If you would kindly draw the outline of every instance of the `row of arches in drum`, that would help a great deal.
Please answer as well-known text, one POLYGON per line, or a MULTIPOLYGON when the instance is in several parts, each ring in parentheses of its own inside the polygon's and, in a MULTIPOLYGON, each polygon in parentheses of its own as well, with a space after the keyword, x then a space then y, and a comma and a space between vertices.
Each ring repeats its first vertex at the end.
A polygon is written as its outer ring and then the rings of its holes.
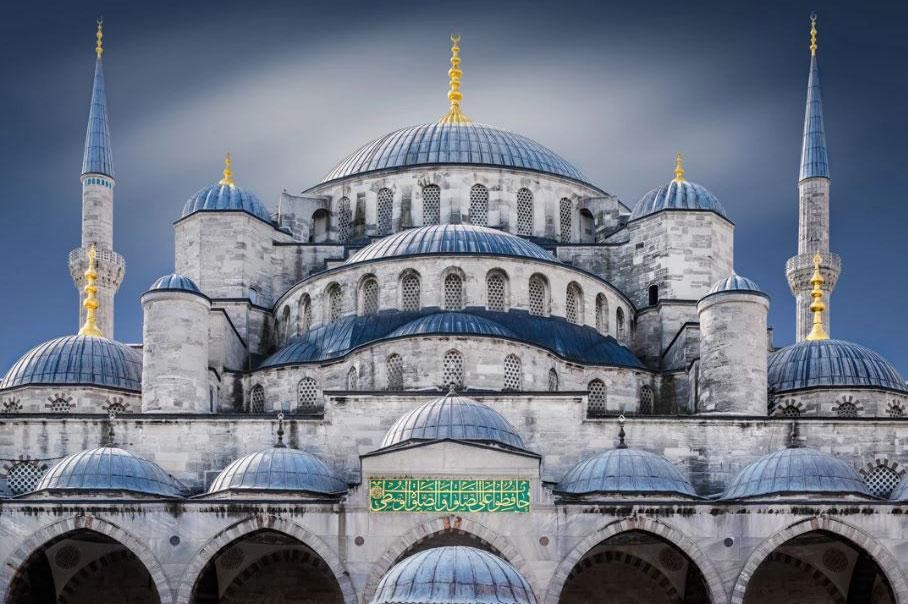
MULTIPOLYGON (((594 543, 573 562, 573 553, 563 561, 548 587, 535 585, 537 602, 572 604, 619 602, 626 604, 722 604, 727 601, 746 604, 773 604, 796 601, 802 604, 839 603, 893 604, 898 600, 890 577, 899 571, 892 558, 886 572, 866 548, 838 533, 820 529, 801 532, 778 545, 751 569, 745 566, 729 601, 714 571, 699 551, 683 550, 679 543, 653 531, 630 528, 594 543)), ((331 563, 301 539, 280 530, 258 528, 211 550, 210 557, 189 568, 176 592, 176 602, 242 604, 253 602, 347 604, 358 600, 348 578, 335 557, 331 563)), ((57 602, 61 604, 94 604, 98 602, 123 602, 153 604, 170 601, 171 594, 162 592, 160 568, 154 577, 146 565, 151 555, 145 549, 138 554, 101 530, 77 529, 52 538, 26 556, 9 585, 4 604, 57 602)), ((378 579, 399 562, 428 549, 461 544, 482 549, 527 572, 526 567, 504 553, 495 543, 459 528, 445 522, 446 527, 417 540, 398 553, 379 557, 362 601, 370 601, 378 579)), ((420 601, 436 604, 461 604, 464 599, 437 597, 420 601)), ((541 551, 555 547, 553 540, 544 534, 537 537, 541 551)), ((369 537, 356 536, 353 547, 364 547, 369 537)), ((170 546, 179 546, 180 537, 170 536, 170 546)), ((735 547, 733 538, 725 538, 725 547, 735 547)))
MULTIPOLYGON (((476 302, 483 302, 488 310, 504 312, 510 308, 511 293, 509 275, 501 269, 492 269, 486 275, 485 300, 476 302)), ((404 311, 420 311, 423 307, 422 294, 423 290, 422 277, 419 272, 409 268, 399 276, 397 283, 397 309, 404 311)), ((308 293, 300 297, 298 312, 297 329, 293 329, 290 305, 285 305, 281 310, 278 325, 278 338, 284 343, 292 334, 303 335, 309 331, 313 320, 312 298, 308 293)), ((461 270, 453 267, 441 274, 443 296, 442 309, 452 311, 463 310, 471 301, 467 299, 464 283, 466 278, 461 270)), ((551 309, 551 289, 548 281, 542 274, 532 274, 528 280, 527 285, 528 313, 534 316, 549 316, 551 309)), ((360 279, 355 292, 357 314, 364 316, 376 314, 380 311, 381 285, 376 276, 368 275, 360 279)), ((565 319, 574 324, 585 324, 585 296, 582 287, 572 280, 565 288, 565 319)), ((323 314, 325 323, 335 321, 343 316, 345 289, 339 282, 332 282, 325 289, 323 314)), ((594 301, 596 329, 604 335, 609 334, 609 303, 604 293, 598 293, 594 301)), ((619 307, 615 309, 616 339, 624 344, 626 338, 626 322, 624 309, 619 307)))
MULTIPOLYGON (((558 240, 565 243, 576 241, 587 243, 594 241, 594 219, 590 211, 584 208, 577 210, 573 201, 564 196, 558 202, 558 240), (574 218, 579 219, 579 237, 574 235, 574 218)), ((489 216, 490 202, 489 189, 480 183, 471 186, 467 208, 460 208, 452 199, 452 212, 456 212, 458 216, 465 216, 468 223, 481 226, 490 226, 489 216)), ((334 231, 338 242, 345 243, 365 234, 356 232, 356 221, 350 198, 345 196, 338 200, 334 215, 334 231)), ((517 190, 514 200, 516 208, 517 235, 534 236, 535 214, 534 194, 527 187, 517 190)), ((435 225, 450 222, 442 217, 442 189, 437 185, 432 184, 421 187, 422 207, 422 226, 435 225)), ((391 188, 381 188, 376 195, 376 236, 392 234, 395 196, 391 188)), ((328 240, 331 229, 331 214, 323 209, 315 212, 312 218, 310 241, 319 242, 328 240)))

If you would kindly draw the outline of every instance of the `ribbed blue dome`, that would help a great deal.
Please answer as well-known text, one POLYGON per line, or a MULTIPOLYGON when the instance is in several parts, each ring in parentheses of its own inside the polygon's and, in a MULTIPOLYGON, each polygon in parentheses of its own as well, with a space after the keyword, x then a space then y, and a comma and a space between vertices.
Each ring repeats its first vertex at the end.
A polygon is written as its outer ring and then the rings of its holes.
POLYGON ((768 360, 768 384, 770 393, 777 393, 815 387, 838 387, 879 388, 901 391, 908 390, 903 379, 895 367, 878 353, 864 346, 840 340, 803 341, 783 348, 771 354, 768 360))
POLYGON ((343 160, 324 178, 324 182, 377 170, 439 164, 461 164, 523 169, 563 176, 581 181, 585 180, 580 171, 552 151, 526 137, 483 124, 452 124, 430 123, 397 130, 369 142, 343 160))
POLYGON ((181 484, 156 464, 118 447, 108 446, 80 452, 66 457, 53 466, 43 477, 34 492, 49 490, 89 492, 108 491, 123 491, 168 497, 181 497, 181 484))
POLYGON ((379 583, 371 604, 536 604, 536 599, 530 586, 514 567, 504 560, 486 551, 466 546, 444 546, 424 550, 406 558, 392 567, 379 583))
POLYGON ((75 385, 90 385, 123 389, 137 392, 141 390, 142 352, 121 343, 101 337, 75 335, 58 338, 39 345, 28 352, 15 363, 0 383, 0 389, 32 384, 75 385))
POLYGON ((405 336, 435 334, 450 334, 496 336, 510 338, 518 338, 513 332, 493 320, 479 316, 464 313, 447 311, 449 312, 440 312, 419 318, 396 329, 389 334, 388 338, 405 336))
POLYGON ((732 272, 731 276, 717 281, 709 290, 707 295, 721 292, 742 291, 754 292, 759 293, 763 293, 760 287, 751 279, 741 276, 736 273, 732 272))
POLYGON ((256 196, 234 185, 215 183, 200 190, 185 203, 182 214, 183 217, 201 211, 242 211, 250 214, 266 222, 271 223, 271 217, 269 212, 256 196))
POLYGON ((176 273, 172 273, 161 277, 155 281, 149 289, 149 291, 158 290, 181 290, 196 293, 201 293, 198 287, 190 278, 176 273))
POLYGON ((737 499, 768 495, 796 495, 806 493, 818 493, 870 495, 865 483, 854 469, 847 463, 834 457, 809 448, 788 448, 771 453, 743 469, 730 483, 721 498, 726 499, 737 499))
POLYGON ((673 181, 649 192, 641 198, 634 208, 631 215, 632 220, 664 210, 706 210, 715 212, 722 216, 727 217, 724 207, 712 193, 701 185, 692 182, 671 180, 673 181))
POLYGON ((498 443, 513 448, 524 449, 525 445, 514 427, 495 410, 470 398, 450 394, 428 402, 409 412, 396 421, 386 434, 382 444, 382 448, 413 440, 438 440, 447 439, 498 443))
POLYGON ((434 225, 402 231, 379 240, 357 251, 347 259, 346 264, 396 257, 429 254, 474 254, 530 258, 548 261, 556 261, 555 257, 539 246, 523 238, 498 230, 480 226, 462 225, 434 225))
POLYGON ((309 453, 298 449, 285 447, 273 447, 246 455, 235 460, 219 473, 207 492, 211 494, 223 491, 297 491, 325 495, 338 495, 347 492, 347 484, 338 474, 320 459, 309 453))
POLYGON ((572 495, 617 493, 637 495, 656 494, 674 494, 695 497, 696 493, 691 485, 667 459, 649 452, 630 448, 617 448, 600 453, 575 465, 562 479, 554 490, 559 493, 572 495))

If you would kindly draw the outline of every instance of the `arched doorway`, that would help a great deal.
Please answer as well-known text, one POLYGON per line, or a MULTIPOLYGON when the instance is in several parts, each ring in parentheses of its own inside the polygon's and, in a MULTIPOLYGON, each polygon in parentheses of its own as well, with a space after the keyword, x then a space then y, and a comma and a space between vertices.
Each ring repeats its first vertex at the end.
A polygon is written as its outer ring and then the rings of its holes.
POLYGON ((504 558, 501 552, 490 543, 474 534, 452 527, 426 536, 411 545, 396 558, 395 564, 419 552, 432 548, 448 546, 468 546, 484 550, 497 556, 504 558))
POLYGON ((336 578, 324 560, 310 548, 295 538, 275 530, 265 529, 250 533, 226 545, 211 558, 202 570, 194 586, 191 602, 201 604, 228 604, 254 602, 268 603, 289 602, 300 604, 344 604, 344 598, 336 578))
POLYGON ((100 602, 128 602, 136 604, 161 604, 155 583, 147 569, 135 554, 115 539, 89 529, 80 529, 60 536, 46 543, 32 553, 18 570, 9 587, 6 604, 44 604, 51 601, 60 604, 96 604, 100 602))
POLYGON ((633 530, 616 534, 590 549, 573 567, 561 591, 559 602, 565 604, 591 604, 601 602, 621 602, 625 604, 710 604, 708 586, 698 567, 684 552, 672 543, 654 534, 645 531, 633 530))
POLYGON ((816 530, 799 535, 780 545, 762 561, 748 583, 743 600, 744 604, 767 604, 785 601, 807 604, 831 603, 852 604, 895 604, 895 599, 892 587, 879 566, 866 551, 843 537, 823 530, 816 530))

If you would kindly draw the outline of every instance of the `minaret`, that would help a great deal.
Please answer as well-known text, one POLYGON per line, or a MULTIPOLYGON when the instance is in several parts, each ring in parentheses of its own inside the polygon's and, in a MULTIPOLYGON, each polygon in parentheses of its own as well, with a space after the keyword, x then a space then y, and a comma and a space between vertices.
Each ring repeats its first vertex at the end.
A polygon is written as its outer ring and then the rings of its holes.
POLYGON ((820 256, 819 271, 822 275, 821 287, 826 299, 826 312, 822 313, 823 331, 829 332, 829 300, 841 270, 841 258, 829 251, 829 195, 830 185, 827 149, 824 130, 821 88, 816 54, 817 48, 816 14, 811 17, 810 48, 811 56, 806 105, 799 183, 799 228, 798 255, 789 259, 786 265, 786 275, 791 290, 796 299, 796 339, 799 343, 807 338, 813 328, 811 305, 815 267, 814 256, 820 256))
POLYGON ((69 253, 69 269, 76 288, 80 293, 79 308, 79 325, 85 323, 84 281, 90 247, 94 247, 96 256, 95 265, 98 280, 95 285, 98 305, 96 322, 100 331, 106 337, 114 339, 114 298, 125 273, 125 260, 113 250, 113 193, 115 185, 110 144, 110 132, 102 60, 103 49, 102 40, 103 36, 102 21, 98 19, 96 38, 96 60, 91 104, 86 134, 81 178, 82 190, 82 225, 81 246, 69 253))

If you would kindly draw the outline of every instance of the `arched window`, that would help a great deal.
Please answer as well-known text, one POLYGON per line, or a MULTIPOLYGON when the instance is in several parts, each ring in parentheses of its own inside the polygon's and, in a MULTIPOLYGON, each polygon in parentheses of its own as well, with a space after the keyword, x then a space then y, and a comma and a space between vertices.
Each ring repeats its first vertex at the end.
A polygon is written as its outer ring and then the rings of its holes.
POLYGON ((361 315, 366 316, 376 314, 379 309, 379 284, 376 278, 370 277, 364 280, 360 286, 361 308, 361 315))
POLYGON ((617 339, 621 344, 625 343, 625 318, 623 309, 620 307, 616 309, 616 325, 617 339))
POLYGON ((298 331, 299 335, 305 335, 310 329, 312 320, 311 301, 309 294, 303 294, 300 299, 298 311, 298 331))
POLYGON ((781 415, 785 417, 798 417, 801 415, 801 411, 799 407, 793 404, 785 404, 781 409, 781 415))
POLYGON ((391 233, 392 225, 393 197, 392 191, 387 188, 383 188, 378 191, 377 206, 377 229, 379 235, 386 235, 391 233))
POLYGON ((504 383, 503 390, 508 391, 518 391, 522 390, 522 370, 520 358, 513 354, 508 354, 504 360, 504 383))
POLYGON ((350 199, 345 196, 339 200, 337 208, 337 237, 339 242, 343 243, 347 242, 350 238, 352 227, 352 217, 350 199))
POLYGON ((608 335, 608 324, 609 314, 608 301, 606 297, 603 293, 599 293, 596 298, 596 327, 598 331, 604 335, 608 335))
POLYGON ((604 382, 598 379, 594 379, 588 383, 588 415, 592 417, 603 416, 606 414, 607 391, 604 382))
POLYGON ((595 240, 595 223, 594 218, 591 212, 584 208, 579 211, 580 225, 580 241, 583 243, 593 243, 595 240))
POLYGON ((487 286, 487 309, 493 311, 505 311, 507 308, 507 278, 501 271, 495 270, 488 273, 486 278, 487 286))
POLYGON ((355 366, 351 366, 347 372, 346 385, 347 389, 353 391, 358 390, 358 374, 357 370, 355 366))
POLYGON ((436 185, 427 185, 422 188, 423 204, 423 225, 435 225, 440 223, 440 187, 436 185))
POLYGON ((386 361, 386 365, 388 390, 393 391, 398 391, 403 390, 403 365, 401 356, 395 353, 389 355, 386 361))
POLYGON ((572 212, 573 212, 571 199, 566 198, 562 198, 559 203, 560 233, 560 241, 563 243, 572 241, 572 212))
POLYGON ((444 354, 443 365, 443 384, 445 388, 453 387, 458 390, 463 389, 464 365, 462 354, 456 350, 450 350, 444 354))
POLYGON ((859 415, 857 406, 852 402, 848 401, 844 401, 839 403, 839 404, 835 411, 839 417, 856 417, 859 415))
POLYGON ((313 213, 310 224, 310 231, 309 242, 322 242, 328 240, 329 228, 329 221, 330 217, 329 212, 325 209, 318 209, 313 213))
POLYGON ((265 412, 265 394, 263 386, 259 385, 255 385, 251 390, 249 396, 249 412, 255 414, 260 414, 265 412))
POLYGON ((529 314, 536 316, 547 316, 548 312, 548 289, 544 278, 539 275, 532 275, 529 280, 528 288, 529 306, 529 314))
POLYGON ((309 377, 305 377, 298 382, 297 412, 303 414, 311 414, 320 411, 320 406, 318 400, 318 385, 316 379, 309 377))
POLYGON ((654 413, 654 390, 648 385, 642 385, 640 391, 639 414, 650 415, 654 413))
POLYGON ((401 298, 400 305, 402 311, 418 311, 421 307, 421 285, 419 275, 413 271, 408 271, 401 277, 401 298))
POLYGON ((659 300, 659 295, 658 286, 654 284, 649 286, 648 291, 648 305, 653 306, 657 305, 659 300))
POLYGON ((522 188, 517 191, 517 226, 518 234, 528 236, 533 234, 534 218, 534 214, 533 193, 528 189, 522 188))
POLYGON ((488 202, 489 198, 488 189, 484 186, 480 184, 476 184, 471 188, 470 195, 469 218, 473 225, 487 226, 488 222, 488 202))
POLYGON ((581 288, 578 284, 572 282, 568 284, 566 291, 565 310, 565 316, 568 321, 575 324, 583 324, 583 296, 581 288))
POLYGON ((71 409, 75 406, 72 402, 72 397, 66 397, 59 395, 54 397, 46 406, 50 413, 54 413, 61 414, 70 413, 71 409))
POLYGON ((327 294, 328 301, 327 310, 327 318, 329 322, 335 321, 340 318, 343 311, 343 298, 341 286, 337 283, 333 283, 328 287, 327 294))
POLYGON ((887 415, 890 417, 903 417, 905 414, 904 407, 900 404, 894 401, 887 407, 887 415))
POLYGON ((557 372, 555 368, 550 368, 548 375, 548 381, 547 386, 549 392, 557 392, 559 389, 559 377, 557 372))
POLYGON ((444 310, 462 310, 464 305, 463 292, 463 284, 461 276, 456 273, 450 273, 445 277, 444 284, 444 310))
POLYGON ((288 305, 285 305, 282 310, 281 317, 277 331, 278 335, 279 344, 285 343, 290 334, 290 309, 288 305))

